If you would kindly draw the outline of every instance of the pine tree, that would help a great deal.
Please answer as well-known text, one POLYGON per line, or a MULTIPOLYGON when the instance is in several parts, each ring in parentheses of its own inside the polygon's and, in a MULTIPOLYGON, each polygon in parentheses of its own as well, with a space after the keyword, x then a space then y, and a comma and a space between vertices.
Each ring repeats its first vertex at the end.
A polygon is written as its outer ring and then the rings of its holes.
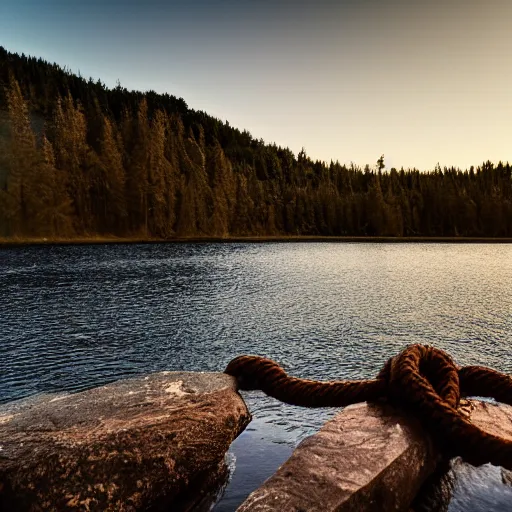
POLYGON ((8 232, 11 236, 36 235, 39 227, 36 223, 39 199, 37 187, 38 183, 40 162, 35 141, 35 136, 31 128, 28 107, 23 97, 18 83, 11 74, 9 87, 6 93, 8 105, 8 119, 9 133, 4 155, 4 164, 6 168, 6 182, 4 190, 0 190, 0 201, 8 232))
POLYGON ((58 99, 54 115, 52 131, 53 135, 55 158, 57 169, 65 172, 68 178, 68 186, 69 194, 73 202, 75 216, 74 223, 76 232, 82 235, 91 233, 93 226, 93 222, 91 198, 91 189, 93 184, 89 170, 94 167, 99 167, 99 158, 87 144, 87 126, 85 117, 79 105, 75 106, 74 101, 69 93, 64 100, 58 99))
POLYGON ((209 234, 209 221, 212 210, 212 195, 206 171, 205 148, 204 138, 200 137, 198 142, 190 135, 185 138, 183 125, 179 119, 177 125, 179 147, 180 165, 182 173, 182 192, 180 210, 178 221, 178 233, 183 236, 203 236, 209 234))
POLYGON ((68 238, 73 236, 74 232, 72 222, 73 215, 72 202, 68 194, 66 186, 66 177, 63 171, 57 170, 55 166, 55 158, 52 145, 43 133, 42 142, 42 166, 45 177, 44 181, 45 185, 44 189, 45 203, 41 207, 40 213, 45 229, 39 234, 47 234, 51 237, 68 238))
POLYGON ((254 218, 253 214, 254 210, 254 204, 250 196, 248 189, 248 181, 244 171, 240 171, 235 174, 236 190, 236 201, 234 209, 234 213, 230 230, 230 233, 237 236, 242 236, 256 233, 253 228, 253 222, 254 218))
POLYGON ((222 148, 217 140, 215 139, 211 154, 213 181, 213 211, 211 221, 211 234, 215 236, 226 237, 229 235, 229 230, 235 198, 235 184, 232 166, 226 157, 222 148))
POLYGON ((126 182, 126 174, 124 169, 122 152, 123 152, 121 137, 116 133, 115 128, 109 118, 103 114, 103 126, 102 135, 100 143, 101 152, 100 157, 101 164, 102 198, 102 221, 100 225, 103 231, 113 234, 122 234, 126 232, 127 228, 127 213, 125 192, 126 182))
MULTIPOLYGON (((127 171, 127 199, 129 207, 128 211, 131 231, 145 236, 149 236, 148 198, 149 186, 148 182, 150 159, 150 137, 147 102, 144 98, 139 105, 137 115, 134 123, 131 123, 132 131, 131 137, 132 145, 132 149, 129 155, 129 163, 127 171)), ((125 125, 125 137, 128 137, 128 127, 125 125)), ((124 140, 126 146, 127 141, 124 140)))
POLYGON ((171 165, 165 156, 166 136, 166 121, 165 114, 159 110, 155 112, 151 125, 150 136, 149 170, 148 181, 148 200, 150 232, 157 237, 165 238, 171 236, 173 232, 173 227, 169 220, 169 208, 173 208, 174 204, 169 201, 174 195, 169 192, 168 188, 174 185, 172 177, 173 170, 171 165))

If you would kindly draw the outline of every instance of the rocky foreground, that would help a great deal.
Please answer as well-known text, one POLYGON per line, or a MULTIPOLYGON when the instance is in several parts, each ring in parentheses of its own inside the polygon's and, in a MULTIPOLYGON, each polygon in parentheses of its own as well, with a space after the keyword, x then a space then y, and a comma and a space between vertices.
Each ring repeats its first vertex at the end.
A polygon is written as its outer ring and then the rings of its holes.
MULTIPOLYGON (((436 450, 429 437, 414 418, 409 418, 390 406, 379 406, 363 403, 346 407, 316 434, 303 440, 288 460, 259 489, 255 490, 239 508, 239 512, 303 511, 314 512, 392 512, 447 511, 455 481, 469 482, 463 473, 469 466, 458 461, 455 469, 449 466, 443 472, 442 455, 436 450)), ((470 401, 470 418, 473 424, 489 432, 512 440, 512 406, 475 401, 470 401)), ((473 478, 480 487, 489 485, 485 465, 474 470, 484 476, 480 480, 473 478)), ((511 472, 501 470, 503 481, 512 481, 511 472)), ((482 510, 510 510, 506 508, 482 508, 482 510)))
POLYGON ((163 372, 140 378, 129 379, 75 394, 45 395, 0 406, 0 510, 33 511, 97 510, 123 512, 143 510, 187 510, 201 506, 210 491, 218 486, 226 476, 224 457, 231 443, 250 421, 250 415, 236 388, 235 380, 225 374, 207 373, 163 372))
MULTIPOLYGON (((108 511, 125 512, 171 510, 177 512, 209 510, 228 474, 224 461, 229 446, 250 421, 249 411, 237 391, 235 380, 226 374, 210 373, 163 372, 144 377, 128 379, 80 393, 43 395, 0 406, 0 511, 108 511)), ((304 511, 392 511, 447 510, 455 481, 470 488, 491 485, 485 468, 473 471, 471 479, 464 475, 471 467, 459 464, 438 477, 442 457, 418 423, 389 406, 362 403, 345 408, 316 434, 304 440, 285 463, 240 506, 239 512, 304 511), (435 504, 425 508, 426 501, 435 504)), ((512 407, 472 401, 470 411, 472 422, 487 431, 512 439, 512 407)), ((500 477, 506 485, 512 481, 511 473, 503 470, 500 477)), ((509 495, 492 497, 495 503, 509 495)))

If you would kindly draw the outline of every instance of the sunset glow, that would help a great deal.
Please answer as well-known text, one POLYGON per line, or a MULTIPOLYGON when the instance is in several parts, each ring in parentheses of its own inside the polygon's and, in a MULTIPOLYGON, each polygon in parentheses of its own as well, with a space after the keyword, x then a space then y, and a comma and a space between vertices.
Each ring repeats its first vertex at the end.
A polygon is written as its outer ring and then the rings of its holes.
POLYGON ((312 159, 374 165, 377 158, 384 152, 386 167, 432 169, 437 164, 466 168, 487 161, 510 160, 512 100, 510 93, 512 41, 510 26, 512 3, 502 0, 457 0, 425 2, 387 1, 322 1, 313 2, 209 1, 87 2, 50 0, 43 5, 38 1, 4 0, 0 7, 0 44, 11 51, 40 57, 115 87, 117 79, 128 89, 153 90, 183 97, 191 109, 202 110, 267 141, 290 147, 296 155, 303 146, 312 159))

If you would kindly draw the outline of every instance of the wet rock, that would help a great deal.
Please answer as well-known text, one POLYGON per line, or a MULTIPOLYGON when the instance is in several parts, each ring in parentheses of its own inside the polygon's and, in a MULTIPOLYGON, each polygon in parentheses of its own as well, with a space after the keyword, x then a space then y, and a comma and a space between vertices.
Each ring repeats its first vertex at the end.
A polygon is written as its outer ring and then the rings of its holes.
POLYGON ((512 440, 512 406, 502 404, 473 400, 469 400, 471 411, 470 416, 471 422, 480 428, 492 434, 507 438, 512 440))
POLYGON ((144 510, 189 510, 195 502, 203 503, 208 494, 226 475, 224 456, 231 443, 249 422, 250 416, 232 378, 223 374, 175 372, 162 372, 145 377, 125 380, 76 394, 46 395, 0 406, 0 510, 34 511, 45 510, 97 510, 118 512, 144 510))
POLYGON ((502 468, 501 473, 502 478, 502 482, 507 485, 512 487, 512 471, 508 470, 502 468))
MULTIPOLYGON (((503 483, 501 479, 501 468, 487 464, 476 467, 465 462, 460 458, 456 458, 451 461, 451 470, 454 486, 452 493, 448 500, 448 511, 453 512, 501 512, 508 511, 512 502, 512 489, 503 483)), ((431 509, 426 512, 438 512, 438 509, 431 509)))
POLYGON ((357 511, 407 510, 424 481, 434 470, 439 458, 429 438, 415 420, 406 418, 390 407, 359 404, 346 408, 316 434, 302 441, 290 458, 274 475, 248 497, 238 510, 242 512, 273 511, 357 511))
MULTIPOLYGON (((499 512, 511 509, 512 493, 510 486, 512 472, 489 464, 476 467, 464 462, 459 456, 448 463, 449 467, 447 472, 431 487, 429 497, 435 497, 438 501, 418 500, 418 506, 414 506, 414 512, 439 512, 445 510, 452 512, 499 512)), ((512 439, 512 407, 502 404, 469 400, 470 418, 473 424, 491 433, 512 439)))
POLYGON ((427 478, 419 492, 416 496, 412 504, 409 512, 448 512, 451 500, 456 484, 456 480, 453 468, 452 461, 448 459, 442 459, 434 473, 427 478))
MULTIPOLYGON (((512 472, 489 464, 475 467, 463 461, 459 456, 450 461, 446 459, 429 478, 414 501, 412 508, 413 512, 483 512, 498 512, 510 509, 509 505, 512 501, 512 492, 508 485, 512 481, 510 476, 512 472)), ((469 413, 471 421, 477 426, 487 431, 507 438, 512 439, 512 407, 502 404, 469 400, 466 409, 469 413)))
MULTIPOLYGON (((512 440, 512 407, 508 405, 471 400, 471 420, 476 426, 493 434, 512 440)), ((500 467, 502 483, 512 486, 512 471, 500 467)))
MULTIPOLYGON (((319 433, 303 441, 285 464, 258 489, 251 494, 238 510, 242 512, 276 511, 392 511, 437 512, 444 510, 465 511, 509 510, 503 505, 511 502, 510 488, 506 486, 512 481, 511 472, 488 465, 475 468, 459 459, 444 461, 434 448, 425 432, 414 419, 409 419, 390 407, 360 404, 345 409, 321 429, 319 433)), ((512 439, 512 406, 470 400, 467 406, 472 423, 488 432, 512 439)))

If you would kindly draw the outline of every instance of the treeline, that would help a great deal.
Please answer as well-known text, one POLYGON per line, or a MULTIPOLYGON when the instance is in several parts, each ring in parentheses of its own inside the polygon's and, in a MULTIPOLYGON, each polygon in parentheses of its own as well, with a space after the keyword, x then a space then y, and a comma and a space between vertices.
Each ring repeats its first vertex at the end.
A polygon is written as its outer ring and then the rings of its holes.
POLYGON ((488 162, 465 171, 439 167, 428 173, 405 169, 383 172, 382 158, 374 169, 311 160, 302 150, 296 157, 290 150, 265 143, 202 112, 191 110, 181 98, 153 93, 130 92, 118 85, 114 90, 41 60, 9 53, 0 46, 0 236, 64 238, 98 236, 144 237, 282 235, 471 236, 512 237, 512 167, 508 164, 488 162))

